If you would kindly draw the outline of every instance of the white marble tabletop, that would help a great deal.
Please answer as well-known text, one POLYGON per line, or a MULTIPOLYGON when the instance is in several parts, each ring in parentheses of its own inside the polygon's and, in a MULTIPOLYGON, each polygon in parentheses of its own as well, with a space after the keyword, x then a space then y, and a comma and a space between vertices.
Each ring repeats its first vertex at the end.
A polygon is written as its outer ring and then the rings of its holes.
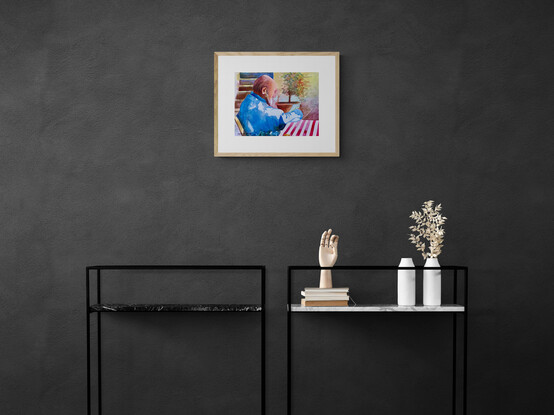
POLYGON ((327 307, 323 306, 313 307, 305 307, 298 304, 291 304, 291 312, 465 312, 464 306, 455 304, 446 304, 439 306, 426 306, 422 305, 410 306, 399 306, 396 304, 389 304, 353 305, 346 307, 327 307))

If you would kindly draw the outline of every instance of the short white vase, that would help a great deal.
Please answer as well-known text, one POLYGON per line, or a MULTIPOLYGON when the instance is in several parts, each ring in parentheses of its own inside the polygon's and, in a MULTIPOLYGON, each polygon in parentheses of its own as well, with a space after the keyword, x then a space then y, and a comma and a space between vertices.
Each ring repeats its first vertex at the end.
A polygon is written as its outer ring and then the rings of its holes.
MULTIPOLYGON (((397 289, 398 296, 398 306, 414 306, 416 302, 416 274, 415 270, 404 270, 398 269, 398 285, 397 283, 398 291, 397 289)), ((414 264, 412 258, 402 258, 400 262, 399 267, 414 267, 414 264)))
MULTIPOLYGON (((441 306, 441 270, 424 270, 423 285, 423 304, 426 306, 441 306)), ((427 258, 425 263, 425 267, 441 267, 437 258, 427 258)))

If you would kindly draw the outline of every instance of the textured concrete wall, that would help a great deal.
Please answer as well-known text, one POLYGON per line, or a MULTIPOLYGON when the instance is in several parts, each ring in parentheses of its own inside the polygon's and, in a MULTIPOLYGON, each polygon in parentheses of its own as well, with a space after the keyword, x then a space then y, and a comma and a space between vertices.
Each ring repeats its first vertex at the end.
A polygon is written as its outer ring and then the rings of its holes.
MULTIPOLYGON (((97 263, 179 263, 264 264, 268 266, 267 415, 283 415, 286 401, 286 265, 315 264, 319 235, 331 225, 341 237, 339 264, 394 264, 407 255, 423 263, 407 240, 408 213, 430 198, 442 202, 449 220, 442 264, 465 264, 471 268, 469 408, 472 415, 541 413, 548 403, 551 384, 543 379, 553 371, 548 348, 552 343, 552 143, 552 2, 543 1, 302 1, 298 2, 202 1, 1 1, 0 15, 0 414, 82 414, 85 410, 84 266, 97 263), (341 51, 341 157, 336 159, 217 159, 213 157, 213 51, 341 51)), ((449 410, 450 318, 438 316, 320 316, 295 316, 295 407, 298 413, 444 414, 449 410)), ((256 315, 171 315, 106 316, 105 414, 256 414, 259 324, 256 315)), ((375 301, 394 299, 394 278, 362 279, 339 273, 336 279, 362 297, 362 284, 375 301)), ((254 284, 242 279, 234 286, 240 294, 255 293, 254 284)), ((220 298, 229 288, 210 282, 208 293, 220 298)), ((175 293, 183 289, 176 280, 168 287, 175 293)), ((136 292, 130 282, 119 293, 136 292)), ((305 285, 317 281, 309 275, 305 285)))

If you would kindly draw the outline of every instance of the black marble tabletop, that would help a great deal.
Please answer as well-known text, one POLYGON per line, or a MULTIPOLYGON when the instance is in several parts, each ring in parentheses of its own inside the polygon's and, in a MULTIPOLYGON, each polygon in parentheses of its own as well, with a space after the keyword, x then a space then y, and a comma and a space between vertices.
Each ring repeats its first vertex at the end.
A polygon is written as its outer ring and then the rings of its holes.
POLYGON ((260 312, 262 309, 261 305, 255 304, 95 304, 90 306, 90 311, 93 312, 260 312))

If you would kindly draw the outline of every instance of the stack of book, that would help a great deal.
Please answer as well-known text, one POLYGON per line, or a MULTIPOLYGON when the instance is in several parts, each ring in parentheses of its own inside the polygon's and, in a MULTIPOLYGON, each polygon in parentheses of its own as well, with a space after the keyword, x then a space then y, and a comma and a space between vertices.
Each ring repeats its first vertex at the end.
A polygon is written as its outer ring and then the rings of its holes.
POLYGON ((304 297, 301 301, 302 306, 310 307, 317 306, 348 306, 349 298, 349 288, 305 288, 301 293, 304 297))

